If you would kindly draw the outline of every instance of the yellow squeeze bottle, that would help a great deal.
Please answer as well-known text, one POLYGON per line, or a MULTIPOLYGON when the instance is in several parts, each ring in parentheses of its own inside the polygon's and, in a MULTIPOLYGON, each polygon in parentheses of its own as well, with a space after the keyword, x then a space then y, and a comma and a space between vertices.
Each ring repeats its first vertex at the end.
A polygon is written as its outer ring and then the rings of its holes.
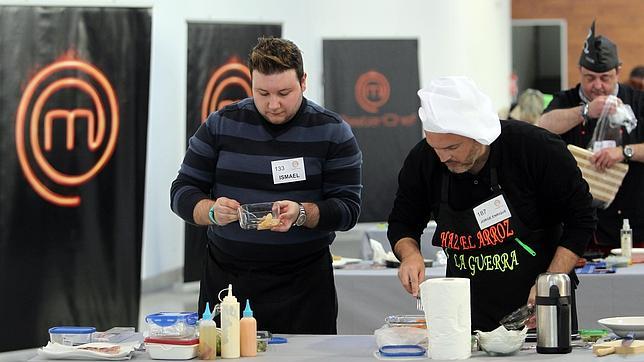
POLYGON ((206 308, 201 319, 199 322, 199 345, 198 352, 200 360, 212 360, 216 359, 217 351, 217 332, 216 323, 213 321, 208 302, 207 301, 206 308))
POLYGON ((223 300, 221 304, 221 326, 222 330, 221 349, 221 354, 222 358, 240 358, 240 320, 239 303, 236 298, 232 294, 232 286, 230 283, 228 289, 228 295, 223 300))

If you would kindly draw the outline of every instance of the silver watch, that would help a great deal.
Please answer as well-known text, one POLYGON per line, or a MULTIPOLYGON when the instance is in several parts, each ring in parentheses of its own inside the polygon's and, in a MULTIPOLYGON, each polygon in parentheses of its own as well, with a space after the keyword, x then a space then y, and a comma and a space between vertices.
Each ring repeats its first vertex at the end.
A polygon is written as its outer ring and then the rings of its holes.
POLYGON ((623 148, 623 154, 626 161, 630 161, 634 154, 634 151, 631 145, 625 145, 623 148))
POLYGON ((307 218, 306 211, 304 207, 301 203, 298 203, 299 207, 299 214, 295 222, 296 227, 297 226, 301 226, 305 223, 307 218))
POLYGON ((588 120, 589 116, 588 117, 589 109, 589 103, 585 103, 583 106, 581 114, 584 123, 588 120))

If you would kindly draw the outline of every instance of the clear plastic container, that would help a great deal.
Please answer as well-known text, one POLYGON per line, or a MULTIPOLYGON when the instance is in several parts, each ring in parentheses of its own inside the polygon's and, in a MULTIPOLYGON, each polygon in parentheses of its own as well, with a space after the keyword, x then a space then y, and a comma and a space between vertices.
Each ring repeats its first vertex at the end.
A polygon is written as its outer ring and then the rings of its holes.
POLYGON ((268 348, 268 343, 271 338, 272 338, 272 334, 270 332, 266 331, 257 331, 257 352, 259 353, 266 352, 268 348))
POLYGON ((508 330, 522 330, 531 317, 535 315, 535 309, 534 305, 524 305, 519 308, 504 317, 500 320, 500 324, 504 326, 508 330))
POLYGON ((146 321, 148 328, 148 336, 155 338, 189 339, 189 338, 196 337, 198 314, 195 312, 161 312, 146 316, 146 321))
POLYGON ((96 332, 96 327, 61 326, 49 328, 50 338, 51 342, 69 346, 72 346, 84 344, 92 342, 92 334, 96 332))
POLYGON ((393 315, 385 318, 385 321, 388 327, 412 327, 426 329, 427 327, 425 315, 393 315))
POLYGON ((254 229, 259 230, 267 230, 274 226, 277 226, 279 223, 278 219, 279 215, 279 202, 265 202, 261 203, 245 204, 240 206, 238 210, 239 216, 239 222, 241 229, 250 230, 254 229))

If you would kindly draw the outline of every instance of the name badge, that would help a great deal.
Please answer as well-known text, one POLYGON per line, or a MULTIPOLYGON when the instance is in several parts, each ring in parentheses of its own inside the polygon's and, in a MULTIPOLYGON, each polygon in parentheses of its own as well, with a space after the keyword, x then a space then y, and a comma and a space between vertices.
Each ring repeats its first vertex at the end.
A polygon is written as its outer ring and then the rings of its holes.
POLYGON ((481 204, 473 209, 474 214, 481 230, 511 217, 511 213, 502 194, 481 204))
POLYGON ((282 160, 272 161, 271 166, 274 184, 279 184, 302 181, 306 180, 305 166, 303 156, 298 158, 295 158, 282 160))

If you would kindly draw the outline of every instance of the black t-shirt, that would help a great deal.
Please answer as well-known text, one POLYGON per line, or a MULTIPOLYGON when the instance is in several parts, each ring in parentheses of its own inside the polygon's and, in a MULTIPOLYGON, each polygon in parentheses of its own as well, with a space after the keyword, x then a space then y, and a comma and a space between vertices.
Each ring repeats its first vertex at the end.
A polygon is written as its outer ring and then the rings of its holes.
MULTIPOLYGON (((628 172, 614 200, 607 209, 598 209, 597 241, 601 245, 619 247, 620 243, 619 232, 624 218, 628 218, 633 230, 633 242, 644 242, 644 213, 638 212, 636 208, 644 206, 644 163, 638 162, 630 162, 628 172)), ((644 142, 644 117, 644 93, 633 89, 628 86, 620 84, 617 95, 624 103, 630 105, 638 121, 638 126, 629 134, 623 129, 623 144, 635 144, 644 142)), ((571 144, 587 149, 597 123, 597 119, 591 119, 585 125, 580 124, 560 136, 567 144, 571 144)), ((579 93, 580 84, 574 88, 557 93, 544 113, 557 109, 565 109, 579 106, 582 102, 579 93)))
MULTIPOLYGON (((583 179, 574 159, 559 137, 541 128, 519 121, 501 121, 502 133, 491 145, 500 156, 498 167, 499 183, 522 221, 531 229, 543 229, 563 223, 563 233, 560 240, 543 240, 548 243, 555 243, 581 255, 590 239, 595 225, 595 215, 591 205, 592 198, 587 184, 583 179)), ((410 237, 418 241, 428 221, 437 213, 441 194, 441 174, 448 169, 441 163, 433 149, 422 139, 409 153, 399 174, 399 186, 393 208, 389 216, 388 237, 393 247, 397 241, 405 237, 410 237)), ((452 208, 462 210, 474 207, 492 195, 490 188, 490 160, 476 176, 470 173, 454 174, 450 179, 449 203, 452 208)))
POLYGON ((430 217, 435 217, 438 224, 437 232, 455 226, 470 230, 476 229, 464 224, 472 209, 496 194, 497 190, 491 188, 491 164, 495 164, 496 174, 505 199, 512 211, 511 224, 522 228, 520 237, 529 236, 526 240, 537 252, 518 257, 512 241, 494 246, 476 247, 477 243, 462 245, 463 251, 454 253, 460 248, 451 244, 445 248, 451 259, 447 271, 448 276, 468 277, 471 281, 472 328, 492 331, 502 317, 524 303, 537 275, 546 271, 557 247, 562 246, 581 256, 590 239, 595 225, 595 217, 588 185, 583 179, 574 159, 560 138, 544 129, 519 121, 501 121, 501 134, 491 145, 490 156, 481 171, 475 175, 469 173, 449 174, 447 201, 453 211, 439 213, 444 174, 449 172, 425 140, 418 143, 408 155, 399 175, 399 187, 389 219, 388 236, 393 248, 398 240, 408 236, 418 241, 430 217), (473 252, 464 250, 466 246, 475 248, 473 252))

